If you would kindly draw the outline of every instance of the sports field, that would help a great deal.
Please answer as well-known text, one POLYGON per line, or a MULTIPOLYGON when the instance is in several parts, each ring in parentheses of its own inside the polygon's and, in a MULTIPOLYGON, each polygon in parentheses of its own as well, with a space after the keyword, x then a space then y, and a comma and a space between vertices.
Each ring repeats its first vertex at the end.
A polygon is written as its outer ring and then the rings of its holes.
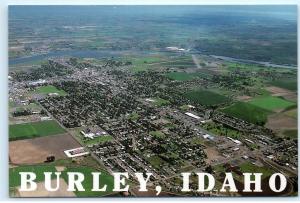
POLYGON ((228 98, 224 96, 210 91, 204 90, 198 90, 194 91, 186 92, 184 96, 189 99, 202 105, 208 105, 206 106, 212 105, 216 105, 228 102, 229 100, 228 98))
POLYGON ((32 138, 52 135, 65 133, 66 132, 56 121, 50 120, 48 121, 42 121, 29 123, 19 124, 10 125, 9 128, 9 140, 16 140, 32 138))
POLYGON ((257 124, 259 125, 263 125, 267 122, 267 118, 270 113, 268 110, 267 110, 251 104, 243 102, 238 102, 234 104, 221 110, 222 111, 228 115, 245 120, 251 123, 257 124))
POLYGON ((251 104, 267 110, 272 111, 278 109, 284 109, 295 105, 295 103, 290 101, 288 101, 279 97, 269 96, 263 96, 265 97, 261 97, 255 98, 249 102, 251 104))
POLYGON ((50 85, 46 85, 48 86, 43 86, 36 88, 35 92, 38 93, 43 94, 56 93, 60 96, 64 96, 68 94, 63 90, 60 90, 55 87, 56 86, 50 85))

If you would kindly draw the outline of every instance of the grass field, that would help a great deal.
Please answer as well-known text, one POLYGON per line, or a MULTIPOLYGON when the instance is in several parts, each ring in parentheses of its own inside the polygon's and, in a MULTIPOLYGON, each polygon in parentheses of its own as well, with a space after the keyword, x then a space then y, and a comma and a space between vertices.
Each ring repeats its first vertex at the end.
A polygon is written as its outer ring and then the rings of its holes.
POLYGON ((220 135, 233 138, 235 139, 239 139, 241 135, 241 133, 239 131, 232 129, 228 127, 226 127, 220 124, 214 123, 216 122, 208 122, 204 124, 203 123, 202 128, 203 128, 216 135, 220 135))
POLYGON ((92 145, 94 144, 107 142, 113 140, 113 137, 109 135, 105 136, 100 136, 95 138, 91 140, 92 139, 82 141, 84 142, 84 144, 88 145, 92 145))
POLYGON ((68 94, 63 90, 60 90, 56 88, 57 87, 50 85, 46 85, 48 86, 41 86, 37 88, 36 88, 35 92, 38 93, 43 94, 56 93, 60 96, 64 96, 68 94))
POLYGON ((292 130, 287 130, 283 131, 283 135, 287 138, 296 139, 298 136, 298 130, 296 129, 290 129, 292 130))
POLYGON ((216 105, 224 103, 229 101, 229 99, 228 98, 224 96, 210 91, 202 90, 198 90, 194 91, 186 92, 184 96, 189 99, 202 105, 216 105))
POLYGON ((195 78, 196 77, 191 74, 183 72, 172 72, 165 75, 172 80, 183 81, 187 81, 195 79, 195 78))
POLYGON ((297 89, 297 79, 293 79, 295 80, 291 79, 291 80, 284 79, 282 80, 278 80, 272 81, 268 84, 279 87, 293 91, 296 91, 297 89))
POLYGON ((68 181, 67 172, 79 172, 84 174, 85 178, 82 184, 85 189, 85 191, 75 191, 76 196, 81 197, 94 197, 101 196, 112 193, 113 185, 114 185, 113 178, 111 175, 104 171, 99 171, 101 172, 100 181, 100 187, 103 187, 104 184, 108 185, 107 186, 107 188, 105 192, 97 192, 91 191, 92 189, 93 181, 91 172, 99 172, 87 167, 67 167, 65 171, 63 171, 62 175, 63 179, 67 182, 68 181))
POLYGON ((53 135, 57 134, 61 134, 67 132, 55 121, 52 120, 48 121, 44 121, 28 123, 10 125, 9 128, 9 140, 14 140, 27 139, 37 137, 53 135))
POLYGON ((169 104, 171 103, 167 100, 160 98, 153 98, 154 102, 153 101, 154 105, 159 106, 164 106, 169 104))
POLYGON ((242 119, 251 123, 257 124, 259 125, 263 125, 267 122, 267 118, 270 113, 270 112, 264 109, 254 105, 248 103, 242 102, 238 102, 234 104, 221 110, 222 111, 228 115, 238 118, 242 119))
POLYGON ((295 105, 295 103, 288 101, 278 97, 268 96, 263 96, 265 97, 261 97, 255 98, 249 102, 251 104, 267 110, 272 111, 278 109, 284 109, 295 105))
POLYGON ((160 169, 162 165, 166 164, 166 162, 158 156, 154 155, 156 156, 152 156, 148 158, 146 158, 149 163, 150 161, 150 163, 154 168, 159 169, 160 169))
POLYGON ((165 134, 160 131, 151 131, 150 134, 151 135, 155 137, 156 138, 160 139, 164 139, 165 138, 165 134))
POLYGON ((246 162, 244 163, 240 165, 239 165, 241 172, 246 173, 250 173, 248 172, 255 173, 262 173, 262 179, 266 178, 266 177, 270 176, 275 172, 269 168, 265 167, 260 167, 253 164, 249 162, 246 162))
MULTIPOLYGON (((9 171, 9 187, 15 187, 20 186, 20 177, 19 172, 34 172, 36 175, 36 182, 39 182, 44 181, 44 172, 56 172, 56 170, 54 166, 19 166, 21 167, 10 168, 9 171)), ((55 177, 54 175, 53 178, 55 177)))

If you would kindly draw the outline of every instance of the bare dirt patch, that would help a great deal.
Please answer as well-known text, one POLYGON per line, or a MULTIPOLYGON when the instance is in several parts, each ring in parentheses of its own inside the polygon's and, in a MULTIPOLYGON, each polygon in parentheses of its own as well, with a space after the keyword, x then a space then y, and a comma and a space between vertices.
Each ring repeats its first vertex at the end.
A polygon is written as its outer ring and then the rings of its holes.
POLYGON ((219 153, 215 147, 208 147, 204 149, 205 153, 207 154, 207 158, 206 160, 207 164, 211 164, 217 161, 217 160, 221 160, 223 158, 219 153))
MULTIPOLYGON (((61 178, 59 180, 59 186, 60 186, 58 190, 53 192, 47 191, 45 188, 45 183, 43 182, 37 183, 37 190, 33 191, 19 191, 19 186, 18 188, 18 192, 20 197, 76 197, 76 196, 73 192, 67 191, 67 187, 68 187, 65 181, 61 178)), ((54 179, 51 182, 51 184, 54 188, 56 185, 56 179, 54 179)))
POLYGON ((270 92, 271 92, 272 96, 280 96, 288 100, 293 101, 297 101, 297 95, 296 93, 289 90, 278 87, 272 86, 268 86, 270 87, 266 87, 266 90, 270 92))
POLYGON ((242 101, 249 101, 253 98, 252 97, 245 95, 241 95, 243 96, 237 96, 237 100, 242 101))
POLYGON ((268 117, 268 121, 265 126, 265 127, 269 128, 277 132, 278 132, 283 129, 297 129, 297 120, 292 118, 288 116, 283 113, 278 113, 276 114, 271 115, 268 117))
POLYGON ((68 157, 64 154, 64 150, 80 147, 81 146, 71 135, 67 134, 58 135, 52 136, 42 137, 31 139, 22 140, 9 142, 9 151, 10 161, 14 164, 33 164, 40 163, 44 162, 49 155, 53 155, 57 159, 62 159, 68 157))

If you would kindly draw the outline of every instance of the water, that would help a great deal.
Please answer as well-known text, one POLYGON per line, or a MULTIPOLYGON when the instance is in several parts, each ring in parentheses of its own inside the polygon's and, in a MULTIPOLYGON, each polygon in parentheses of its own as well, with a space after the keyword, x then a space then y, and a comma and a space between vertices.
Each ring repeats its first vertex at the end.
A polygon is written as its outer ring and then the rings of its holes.
POLYGON ((97 58, 116 57, 121 56, 121 52, 117 51, 110 51, 92 50, 64 50, 60 51, 52 51, 48 53, 44 54, 22 57, 17 58, 9 59, 9 66, 18 64, 27 63, 40 60, 45 60, 52 57, 58 57, 69 56, 81 58, 97 58))
POLYGON ((255 60, 240 59, 229 57, 223 56, 209 55, 215 58, 231 62, 235 62, 249 64, 255 64, 262 65, 267 67, 282 68, 293 68, 293 69, 297 68, 297 66, 285 65, 281 65, 275 64, 268 62, 255 61, 255 60))

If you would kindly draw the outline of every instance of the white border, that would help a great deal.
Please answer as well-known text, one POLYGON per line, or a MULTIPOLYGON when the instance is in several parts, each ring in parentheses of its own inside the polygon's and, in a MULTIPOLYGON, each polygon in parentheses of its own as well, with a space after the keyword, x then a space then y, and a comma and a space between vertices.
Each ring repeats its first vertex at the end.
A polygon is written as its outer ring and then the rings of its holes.
MULTIPOLYGON (((84 202, 88 201, 115 202, 133 201, 137 202, 144 201, 142 202, 158 201, 156 200, 167 202, 181 202, 185 201, 198 202, 237 202, 241 201, 246 202, 263 201, 274 202, 299 201, 300 197, 269 197, 261 198, 257 197, 217 198, 155 198, 119 198, 40 198, 36 198, 8 199, 8 143, 5 141, 8 140, 8 86, 7 88, 8 63, 8 5, 276 5, 280 4, 291 5, 299 5, 299 1, 300 0, 198 0, 135 0, 0 0, 0 24, 1 28, 0 35, 0 65, 1 69, 0 80, 0 128, 1 134, 0 151, 0 178, 1 182, 0 187, 0 201, 10 202, 25 201, 31 202, 35 201, 42 202, 56 201, 61 202, 69 201, 84 202)), ((299 21, 300 17, 298 13, 298 41, 299 43, 299 21)), ((300 61, 299 54, 300 50, 298 45, 298 61, 300 61)), ((300 89, 299 78, 298 79, 298 90, 300 89)), ((298 138, 298 153, 300 148, 298 138)), ((300 123, 298 118, 298 127, 300 123)), ((298 105, 299 107, 299 97, 298 99, 298 105)), ((300 111, 298 107, 298 115, 300 111)), ((298 12, 299 14, 299 6, 298 7, 298 12)))

